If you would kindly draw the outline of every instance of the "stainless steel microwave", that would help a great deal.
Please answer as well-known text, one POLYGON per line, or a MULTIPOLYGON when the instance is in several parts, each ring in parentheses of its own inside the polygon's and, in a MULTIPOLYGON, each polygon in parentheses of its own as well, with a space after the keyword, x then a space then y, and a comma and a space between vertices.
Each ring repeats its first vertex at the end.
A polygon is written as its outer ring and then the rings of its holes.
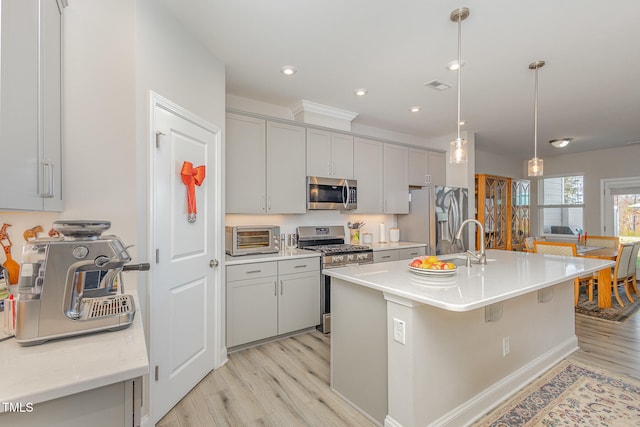
POLYGON ((272 253, 279 252, 281 246, 280 237, 280 226, 229 226, 225 227, 225 245, 226 253, 233 256, 244 255, 272 253))
POLYGON ((307 208, 310 210, 352 210, 357 208, 357 180, 316 177, 308 176, 307 179, 307 208))

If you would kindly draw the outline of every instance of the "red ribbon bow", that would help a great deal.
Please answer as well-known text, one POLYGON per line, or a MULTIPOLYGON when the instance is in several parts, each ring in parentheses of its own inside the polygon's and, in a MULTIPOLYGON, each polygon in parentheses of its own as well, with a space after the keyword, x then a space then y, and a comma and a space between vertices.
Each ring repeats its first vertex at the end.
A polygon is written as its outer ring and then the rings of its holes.
POLYGON ((189 222, 195 222, 197 210, 196 208, 195 185, 200 186, 205 179, 206 171, 206 166, 199 166, 194 168, 191 162, 184 161, 181 171, 181 175, 182 181, 187 187, 188 218, 189 222))

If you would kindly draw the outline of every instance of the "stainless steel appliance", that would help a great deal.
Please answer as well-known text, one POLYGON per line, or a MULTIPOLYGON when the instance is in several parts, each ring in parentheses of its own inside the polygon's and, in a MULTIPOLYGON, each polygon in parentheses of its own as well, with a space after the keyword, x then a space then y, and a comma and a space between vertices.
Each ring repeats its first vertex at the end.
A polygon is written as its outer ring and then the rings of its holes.
POLYGON ((463 221, 468 218, 468 190, 464 188, 436 186, 410 190, 410 201, 409 214, 397 215, 397 223, 400 230, 402 240, 427 243, 427 254, 443 254, 464 252, 465 248, 469 248, 468 241, 468 235, 464 233, 462 242, 453 239, 463 221))
POLYGON ((56 221, 52 228, 61 233, 63 237, 36 239, 25 243, 18 287, 16 330, 16 341, 23 345, 35 345, 53 339, 106 330, 112 331, 126 328, 132 323, 136 309, 132 295, 124 293, 124 285, 121 272, 133 270, 149 270, 149 264, 126 265, 131 259, 124 245, 117 236, 101 236, 102 232, 110 227, 110 221, 56 221))
POLYGON ((316 177, 309 176, 307 179, 307 208, 310 210, 351 210, 357 208, 357 180, 316 177))
MULTIPOLYGON (((317 251, 321 253, 321 270, 356 264, 364 264, 373 263, 373 250, 368 246, 345 244, 345 232, 343 226, 301 226, 297 228, 298 238, 298 248, 317 251)), ((321 282, 321 311, 322 315, 321 322, 321 331, 324 333, 329 333, 331 329, 330 322, 330 277, 323 274, 321 282)))
POLYGON ((233 256, 272 253, 277 253, 285 242, 280 242, 280 226, 267 225, 265 226, 229 226, 225 227, 225 243, 226 253, 233 256))

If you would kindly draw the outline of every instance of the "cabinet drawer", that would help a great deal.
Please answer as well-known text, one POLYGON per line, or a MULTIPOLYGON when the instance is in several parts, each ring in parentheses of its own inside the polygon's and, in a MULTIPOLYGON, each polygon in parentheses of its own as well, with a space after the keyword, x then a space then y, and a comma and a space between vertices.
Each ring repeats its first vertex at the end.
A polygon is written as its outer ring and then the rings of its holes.
POLYGON ((398 255, 399 257, 398 250, 392 249, 392 250, 373 251, 374 260, 374 263, 381 262, 395 261, 399 259, 398 255))
POLYGON ((266 262, 246 264, 227 266, 226 272, 227 276, 227 281, 233 281, 250 279, 268 277, 277 275, 277 264, 276 260, 271 262, 266 262))
POLYGON ((399 255, 399 259, 407 259, 414 258, 418 256, 422 256, 426 254, 426 248, 424 247, 417 247, 413 248, 403 248, 398 250, 399 255))
POLYGON ((303 258, 280 261, 278 261, 278 272, 280 275, 316 271, 320 270, 320 257, 310 257, 308 258, 303 258))

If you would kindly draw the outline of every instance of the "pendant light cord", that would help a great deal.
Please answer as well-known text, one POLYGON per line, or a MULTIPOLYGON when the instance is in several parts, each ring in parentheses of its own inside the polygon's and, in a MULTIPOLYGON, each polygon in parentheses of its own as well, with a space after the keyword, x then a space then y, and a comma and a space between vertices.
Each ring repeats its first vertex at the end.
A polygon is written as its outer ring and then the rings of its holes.
POLYGON ((540 66, 536 65, 535 72, 535 83, 534 106, 534 158, 537 158, 537 130, 538 108, 538 70, 540 66))
POLYGON ((458 145, 461 138, 460 135, 460 124, 461 116, 460 112, 461 100, 461 70, 462 66, 461 59, 461 20, 462 20, 461 16, 458 16, 458 67, 457 84, 458 88, 457 93, 457 135, 458 145))

